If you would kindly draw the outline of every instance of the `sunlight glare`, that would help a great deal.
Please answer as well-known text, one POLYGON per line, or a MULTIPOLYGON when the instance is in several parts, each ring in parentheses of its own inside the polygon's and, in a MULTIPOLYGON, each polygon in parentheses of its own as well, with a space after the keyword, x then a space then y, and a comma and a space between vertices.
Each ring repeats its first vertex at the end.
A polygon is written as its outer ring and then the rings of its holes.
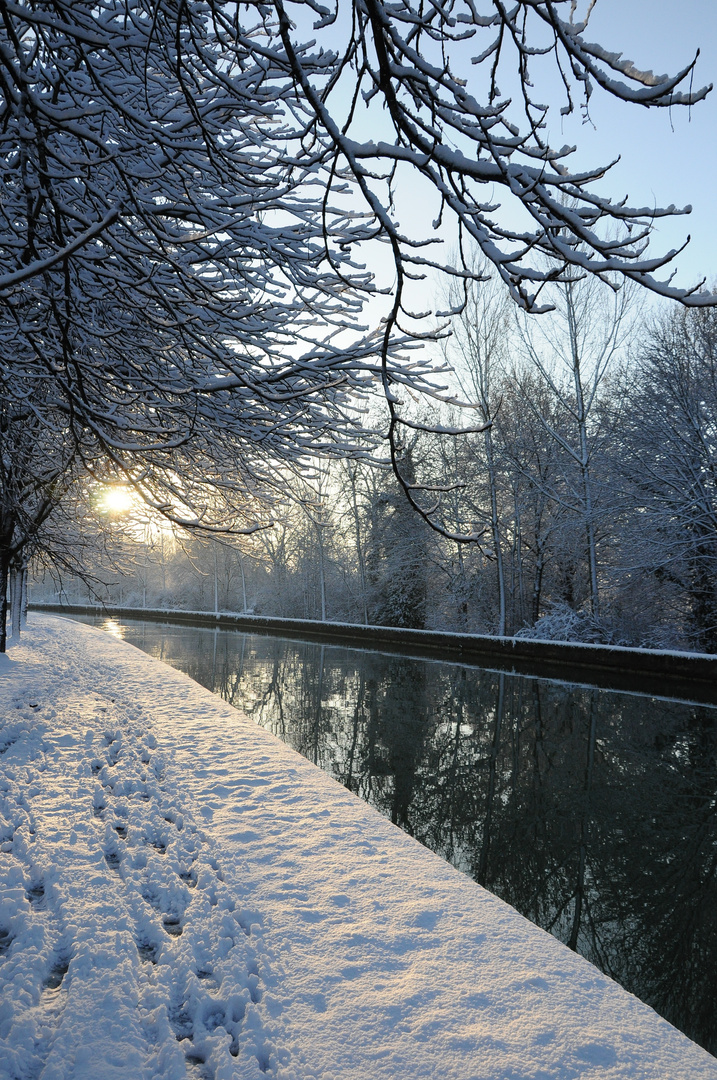
POLYGON ((113 486, 105 489, 100 500, 100 504, 102 509, 112 514, 120 514, 125 513, 133 508, 135 501, 131 492, 128 488, 120 486, 113 486))

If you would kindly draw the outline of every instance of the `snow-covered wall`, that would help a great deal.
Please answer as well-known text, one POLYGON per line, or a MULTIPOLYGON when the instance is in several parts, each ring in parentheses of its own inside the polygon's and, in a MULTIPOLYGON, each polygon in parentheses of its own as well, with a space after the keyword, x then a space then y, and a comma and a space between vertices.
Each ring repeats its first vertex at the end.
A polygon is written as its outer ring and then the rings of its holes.
POLYGON ((121 617, 173 622, 278 635, 447 660, 553 678, 698 701, 717 702, 717 656, 666 650, 636 649, 617 646, 419 630, 391 627, 279 618, 227 612, 212 613, 208 612, 87 605, 59 605, 37 604, 38 610, 100 616, 121 617))

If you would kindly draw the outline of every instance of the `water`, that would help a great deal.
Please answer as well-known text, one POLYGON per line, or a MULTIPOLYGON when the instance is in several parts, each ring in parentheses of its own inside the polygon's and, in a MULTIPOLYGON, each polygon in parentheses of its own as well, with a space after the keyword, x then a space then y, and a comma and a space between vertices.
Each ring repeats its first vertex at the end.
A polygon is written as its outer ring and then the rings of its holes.
POLYGON ((93 621, 181 670, 249 715, 408 832, 598 966, 713 1053, 717 1053, 717 708, 498 673, 470 667, 236 632, 115 620, 93 621))

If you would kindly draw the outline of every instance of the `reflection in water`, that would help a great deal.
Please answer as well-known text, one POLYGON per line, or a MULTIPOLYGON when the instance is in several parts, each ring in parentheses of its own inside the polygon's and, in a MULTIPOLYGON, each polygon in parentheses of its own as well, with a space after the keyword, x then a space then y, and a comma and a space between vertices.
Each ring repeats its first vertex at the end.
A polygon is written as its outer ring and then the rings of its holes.
POLYGON ((125 639, 127 627, 117 619, 113 618, 105 618, 100 623, 100 628, 109 633, 113 636, 120 640, 125 639))
POLYGON ((237 633, 127 622, 125 639, 178 668, 244 711, 407 831, 586 957, 712 1052, 717 1052, 715 1005, 717 998, 717 766, 717 709, 393 656, 237 633))

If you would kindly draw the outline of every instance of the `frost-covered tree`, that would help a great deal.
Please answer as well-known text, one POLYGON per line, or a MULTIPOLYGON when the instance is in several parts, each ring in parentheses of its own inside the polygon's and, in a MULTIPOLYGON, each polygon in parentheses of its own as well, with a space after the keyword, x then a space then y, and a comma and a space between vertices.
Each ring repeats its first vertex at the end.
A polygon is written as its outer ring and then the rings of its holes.
MULTIPOLYGON (((426 622, 427 607, 428 547, 427 527, 413 512, 391 476, 390 481, 378 493, 370 514, 371 529, 368 537, 366 557, 367 580, 372 594, 368 620, 374 624, 424 629, 426 622)), ((409 444, 401 450, 401 464, 404 476, 410 481, 413 477, 412 457, 415 449, 409 444)))
POLYGON ((355 324, 360 305, 357 292, 339 272, 349 258, 338 246, 364 233, 343 210, 321 209, 324 188, 293 145, 285 100, 290 86, 261 57, 225 40, 206 5, 32 3, 3 8, 0 161, 3 186, 0 269, 0 336, 4 397, 17 396, 18 371, 44 389, 33 405, 42 420, 45 407, 62 410, 89 460, 98 451, 153 503, 191 521, 206 513, 177 478, 196 475, 233 491, 256 493, 267 488, 267 457, 285 459, 345 444, 355 421, 346 401, 366 378, 362 363, 374 347, 355 324), (181 449, 192 443, 179 473, 181 449))
MULTIPOLYGON (((696 104, 708 90, 691 90, 693 62, 673 77, 656 77, 587 38, 587 18, 571 0, 521 0, 512 6, 457 0, 441 5, 352 0, 325 7, 316 0, 239 5, 221 0, 23 0, 0 8, 0 389, 5 399, 20 403, 22 377, 38 388, 30 407, 50 431, 50 416, 60 412, 89 471, 114 469, 156 509, 188 525, 220 526, 222 500, 245 531, 266 524, 277 489, 283 492, 309 455, 354 453, 361 425, 356 401, 378 378, 386 394, 392 460, 408 498, 429 518, 435 498, 402 473, 399 452, 411 419, 400 404, 403 389, 441 393, 426 353, 400 347, 427 332, 410 308, 410 280, 443 265, 433 249, 442 221, 472 240, 517 303, 536 313, 547 307, 544 285, 580 274, 628 277, 658 293, 698 306, 715 299, 697 290, 683 293, 658 276, 671 257, 646 253, 650 224, 666 211, 611 201, 594 190, 605 169, 571 172, 568 151, 546 143, 546 107, 538 104, 539 65, 552 60, 563 78, 563 109, 587 108, 594 88, 645 108, 696 104), (413 181, 434 209, 408 233, 399 223, 401 186, 413 181), (373 280, 360 263, 373 243, 390 256, 395 280, 373 280), (498 81, 515 66, 518 96, 501 95, 498 81)), ((447 269, 460 279, 473 270, 463 265, 447 269)))
MULTIPOLYGON (((498 635, 506 634, 506 572, 504 562, 504 539, 501 526, 498 453, 493 429, 500 407, 509 340, 509 301, 504 292, 498 292, 493 282, 488 286, 471 280, 465 289, 463 305, 454 286, 452 299, 462 310, 451 326, 453 330, 449 355, 453 360, 459 382, 467 398, 475 403, 477 415, 484 429, 481 433, 481 464, 488 490, 487 504, 483 516, 490 535, 490 554, 495 563, 498 598, 498 616, 495 630, 498 635)), ((485 277, 485 262, 482 270, 485 277)))
POLYGON ((566 504, 565 488, 571 469, 561 442, 552 437, 550 431, 559 432, 566 438, 566 418, 547 385, 536 371, 527 368, 519 372, 513 371, 502 384, 496 431, 502 463, 505 489, 502 504, 511 541, 511 577, 514 583, 512 628, 516 630, 527 623, 532 625, 540 618, 546 593, 553 599, 576 601, 572 552, 571 513, 566 504))
POLYGON ((710 652, 717 651, 717 321, 713 312, 676 312, 658 318, 640 347, 634 363, 628 370, 624 392, 626 403, 618 442, 622 480, 627 481, 630 512, 623 524, 623 564, 632 581, 649 576, 666 590, 676 590, 683 604, 687 640, 695 647, 710 652))
POLYGON ((600 391, 611 364, 628 342, 631 327, 630 310, 633 293, 628 283, 612 289, 595 278, 579 280, 569 279, 548 289, 555 298, 555 310, 537 325, 519 317, 520 344, 523 355, 539 376, 554 401, 558 422, 543 411, 531 391, 525 398, 525 407, 535 412, 550 438, 557 442, 572 468, 563 472, 562 490, 553 490, 550 496, 578 517, 584 530, 590 607, 593 616, 600 616, 599 547, 599 525, 606 508, 600 508, 595 476, 595 460, 605 436, 597 419, 600 391))
MULTIPOLYGON (((508 7, 498 0, 451 0, 444 4, 388 4, 375 0, 328 3, 275 1, 264 8, 263 28, 308 110, 307 142, 314 159, 330 163, 338 184, 350 176, 372 218, 377 234, 389 245, 396 278, 383 338, 383 359, 386 364, 393 333, 412 326, 410 279, 445 265, 434 247, 442 225, 449 222, 459 233, 461 251, 475 245, 520 306, 535 313, 553 306, 544 293, 546 283, 571 281, 583 275, 629 277, 655 292, 696 306, 715 302, 698 288, 682 292, 658 275, 676 253, 650 256, 646 249, 652 221, 676 209, 645 208, 598 194, 594 185, 608 172, 605 164, 587 171, 570 169, 571 148, 549 145, 544 94, 553 95, 545 63, 552 60, 565 93, 557 106, 565 115, 579 106, 588 117, 590 97, 598 89, 622 101, 649 108, 685 105, 702 99, 710 89, 689 90, 694 62, 671 77, 640 70, 621 53, 589 40, 588 20, 594 4, 562 0, 519 0, 508 7), (421 191, 426 209, 424 219, 409 230, 399 224, 402 185, 409 182, 421 191), (306 44, 311 17, 313 43, 306 44)), ((401 473, 399 458, 407 417, 384 369, 393 465, 409 500, 429 518, 436 498, 401 473)), ((457 268, 458 277, 472 277, 470 260, 457 268)))
POLYGON ((31 405, 32 389, 25 386, 27 403, 0 398, 0 653, 5 652, 7 631, 8 590, 11 586, 13 631, 16 636, 20 630, 20 612, 29 559, 42 543, 43 533, 46 538, 50 520, 77 481, 78 471, 77 453, 61 415, 53 415, 54 431, 39 421, 31 405))

